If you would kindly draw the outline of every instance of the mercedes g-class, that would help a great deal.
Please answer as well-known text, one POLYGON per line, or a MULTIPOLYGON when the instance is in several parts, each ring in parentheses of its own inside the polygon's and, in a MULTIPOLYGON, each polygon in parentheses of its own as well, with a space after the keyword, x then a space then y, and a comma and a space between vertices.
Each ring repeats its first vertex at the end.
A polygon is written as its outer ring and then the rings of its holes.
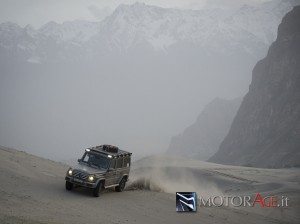
POLYGON ((133 154, 119 149, 118 147, 109 145, 101 145, 99 146, 91 147, 86 149, 81 159, 78 159, 78 163, 75 167, 70 167, 67 171, 65 179, 66 181, 65 188, 69 191, 73 189, 73 187, 79 186, 88 188, 92 189, 94 197, 98 197, 100 193, 103 189, 110 188, 115 188, 116 191, 121 192, 124 190, 126 182, 128 181, 130 169, 131 161, 131 155, 133 154))

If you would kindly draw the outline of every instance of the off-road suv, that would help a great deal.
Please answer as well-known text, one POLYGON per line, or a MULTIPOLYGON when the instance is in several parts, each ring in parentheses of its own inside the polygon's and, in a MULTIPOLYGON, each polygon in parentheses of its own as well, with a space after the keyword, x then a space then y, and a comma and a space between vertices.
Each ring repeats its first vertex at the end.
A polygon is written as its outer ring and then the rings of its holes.
POLYGON ((84 154, 81 159, 78 159, 78 164, 75 166, 68 169, 65 179, 66 181, 66 190, 70 191, 74 187, 79 186, 89 188, 93 190, 93 196, 98 197, 100 193, 103 189, 110 188, 114 187, 116 191, 121 192, 124 190, 126 182, 128 181, 130 169, 131 161, 131 155, 133 154, 119 149, 118 147, 109 145, 101 145, 99 146, 91 147, 86 149, 84 154))

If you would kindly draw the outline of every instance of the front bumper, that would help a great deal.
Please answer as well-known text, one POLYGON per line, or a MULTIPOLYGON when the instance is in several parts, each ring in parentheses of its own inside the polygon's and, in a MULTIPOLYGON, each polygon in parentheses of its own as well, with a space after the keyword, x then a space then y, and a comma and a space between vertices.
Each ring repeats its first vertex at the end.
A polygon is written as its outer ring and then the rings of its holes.
POLYGON ((96 182, 90 182, 83 180, 81 180, 77 178, 67 176, 66 175, 65 180, 76 185, 89 188, 94 188, 98 185, 97 184, 96 182))

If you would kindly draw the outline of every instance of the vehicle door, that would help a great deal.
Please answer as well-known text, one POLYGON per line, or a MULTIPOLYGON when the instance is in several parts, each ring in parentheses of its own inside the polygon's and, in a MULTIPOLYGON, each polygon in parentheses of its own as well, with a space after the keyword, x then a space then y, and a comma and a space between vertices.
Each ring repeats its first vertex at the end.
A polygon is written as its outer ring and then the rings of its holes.
POLYGON ((112 185, 114 185, 116 181, 115 182, 116 174, 116 167, 115 169, 116 163, 116 159, 111 159, 110 166, 108 170, 107 171, 105 178, 106 179, 105 181, 105 185, 106 187, 112 185))
POLYGON ((117 185, 123 176, 123 164, 124 160, 123 157, 119 157, 118 159, 117 157, 116 166, 116 179, 115 181, 117 185))

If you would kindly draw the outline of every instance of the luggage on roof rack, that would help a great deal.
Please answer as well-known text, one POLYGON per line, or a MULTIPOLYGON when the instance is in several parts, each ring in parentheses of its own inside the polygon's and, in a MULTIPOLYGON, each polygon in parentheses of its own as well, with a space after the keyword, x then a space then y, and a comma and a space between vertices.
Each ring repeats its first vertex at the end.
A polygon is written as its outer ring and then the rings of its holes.
POLYGON ((119 149, 118 147, 110 145, 102 145, 99 147, 102 147, 103 151, 109 152, 112 153, 118 153, 119 149))

